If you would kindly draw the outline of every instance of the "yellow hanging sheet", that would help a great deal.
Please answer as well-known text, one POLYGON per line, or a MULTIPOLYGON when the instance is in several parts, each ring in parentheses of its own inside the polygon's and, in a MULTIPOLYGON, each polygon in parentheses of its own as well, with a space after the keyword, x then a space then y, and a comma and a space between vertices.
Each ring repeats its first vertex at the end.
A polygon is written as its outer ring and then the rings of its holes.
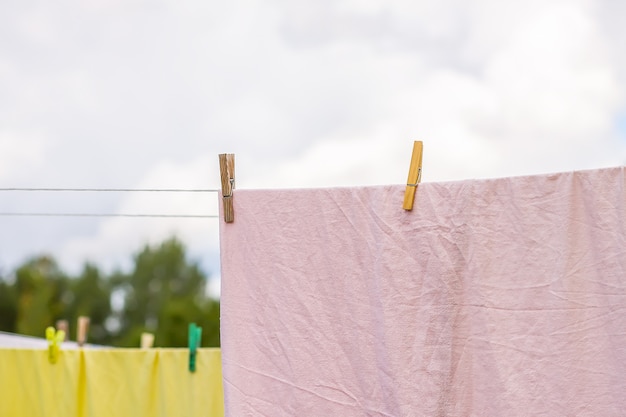
POLYGON ((96 349, 61 350, 57 364, 48 363, 48 350, 22 349, 0 349, 0 417, 44 416, 49 417, 135 417, 148 416, 161 417, 178 416, 193 417, 199 416, 220 417, 224 415, 220 349, 214 348, 202 348, 197 350, 195 374, 188 370, 189 350, 185 349, 96 349))

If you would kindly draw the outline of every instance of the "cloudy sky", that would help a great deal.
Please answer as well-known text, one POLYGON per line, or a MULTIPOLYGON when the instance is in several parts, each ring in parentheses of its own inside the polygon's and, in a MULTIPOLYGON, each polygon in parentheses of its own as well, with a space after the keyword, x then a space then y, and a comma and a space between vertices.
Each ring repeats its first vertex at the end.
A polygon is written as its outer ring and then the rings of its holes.
MULTIPOLYGON (((238 188, 273 188, 399 184, 405 182, 413 140, 424 140, 424 182, 525 175, 623 165, 626 161, 626 24, 626 4, 621 0, 315 0, 216 1, 168 0, 63 0, 55 1, 0 1, 0 187, 157 188, 219 188, 218 153, 236 153, 238 188)), ((218 219, 169 219, 0 217, 0 273, 6 272, 33 254, 50 253, 70 272, 89 259, 106 268, 123 267, 142 244, 177 234, 210 274, 218 278, 218 219)), ((0 192, 0 212, 59 212, 216 214, 217 194, 174 194, 22 192, 0 192)))

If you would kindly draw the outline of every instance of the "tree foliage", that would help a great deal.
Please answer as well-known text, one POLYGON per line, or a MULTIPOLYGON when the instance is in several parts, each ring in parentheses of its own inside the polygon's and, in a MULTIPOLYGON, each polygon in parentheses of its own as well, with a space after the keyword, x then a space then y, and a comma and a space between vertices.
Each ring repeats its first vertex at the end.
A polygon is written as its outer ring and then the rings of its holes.
MULTIPOLYGON (((95 264, 86 264, 77 276, 67 276, 51 257, 41 256, 30 259, 22 265, 9 277, 0 277, 0 330, 42 337, 47 326, 54 325, 57 320, 66 319, 70 324, 76 323, 79 316, 90 316, 89 343, 115 346, 139 346, 141 333, 148 331, 155 334, 155 345, 166 347, 185 347, 188 342, 188 324, 194 322, 203 328, 203 346, 219 346, 219 301, 208 296, 206 289, 208 278, 197 263, 189 259, 184 244, 175 238, 171 238, 158 245, 152 246, 147 245, 134 256, 133 267, 127 272, 116 271, 106 276, 95 264)), ((70 326, 70 336, 75 339, 75 329, 70 326)))

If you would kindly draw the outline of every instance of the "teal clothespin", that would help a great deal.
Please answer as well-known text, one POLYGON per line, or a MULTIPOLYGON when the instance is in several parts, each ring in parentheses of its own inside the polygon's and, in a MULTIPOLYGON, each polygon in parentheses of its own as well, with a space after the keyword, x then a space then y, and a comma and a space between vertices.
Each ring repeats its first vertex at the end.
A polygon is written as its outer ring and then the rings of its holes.
POLYGON ((197 326, 195 323, 189 323, 189 350, 190 348, 189 357, 189 372, 196 372, 196 359, 197 349, 201 344, 201 340, 202 328, 197 326))
POLYGON ((60 344, 64 341, 65 337, 65 332, 62 330, 55 331, 54 327, 48 327, 46 330, 46 338, 48 342, 48 346, 49 362, 53 364, 57 363, 60 351, 60 344))

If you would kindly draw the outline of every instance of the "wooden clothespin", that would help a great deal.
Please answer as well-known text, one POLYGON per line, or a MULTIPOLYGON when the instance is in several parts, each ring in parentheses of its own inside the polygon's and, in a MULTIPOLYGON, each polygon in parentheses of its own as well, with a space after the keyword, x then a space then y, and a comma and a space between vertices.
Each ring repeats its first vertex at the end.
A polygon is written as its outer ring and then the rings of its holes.
POLYGON ((141 334, 141 343, 140 345, 142 349, 148 349, 153 347, 154 339, 154 335, 150 333, 145 332, 141 334))
POLYGON ((65 335, 69 335, 69 324, 67 320, 58 320, 56 323, 56 328, 57 330, 61 330, 65 332, 65 335))
POLYGON ((224 221, 231 224, 234 220, 233 197, 233 191, 235 187, 235 167, 234 154, 219 154, 221 183, 224 214, 224 221))
POLYGON ((195 323, 190 323, 189 326, 189 372, 196 372, 196 362, 197 350, 201 343, 202 328, 197 326, 195 323))
POLYGON ((77 337, 77 342, 78 346, 82 347, 86 343, 87 339, 88 330, 90 321, 89 317, 83 316, 78 316, 77 337))
POLYGON ((50 326, 46 330, 46 338, 48 342, 48 356, 50 364, 56 364, 59 356, 61 343, 65 340, 65 331, 61 330, 56 331, 55 328, 50 326))
POLYGON ((422 165, 423 141, 414 141, 413 149, 407 183, 404 198, 403 208, 408 211, 412 210, 417 186, 421 180, 422 165))

